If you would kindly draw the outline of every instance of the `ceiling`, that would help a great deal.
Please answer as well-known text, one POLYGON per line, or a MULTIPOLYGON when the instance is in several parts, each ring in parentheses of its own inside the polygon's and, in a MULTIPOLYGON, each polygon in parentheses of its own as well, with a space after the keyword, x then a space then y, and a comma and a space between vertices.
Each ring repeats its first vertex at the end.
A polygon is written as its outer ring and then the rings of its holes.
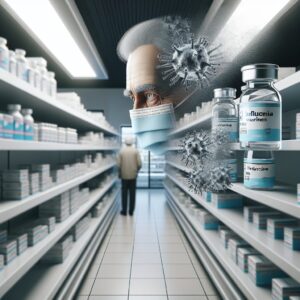
MULTIPOLYGON (((153 18, 168 15, 178 15, 191 18, 195 30, 199 29, 213 1, 209 0, 74 0, 77 6, 108 72, 109 80, 71 80, 68 76, 23 29, 4 9, 0 7, 0 36, 7 37, 10 48, 22 48, 27 50, 28 56, 42 56, 46 58, 50 69, 56 72, 59 88, 82 88, 86 87, 101 88, 105 87, 110 88, 125 88, 125 64, 121 62, 116 53, 116 49, 118 42, 124 33, 135 24, 153 18)), ((186 106, 186 110, 195 105, 197 101, 207 100, 207 97, 211 98, 211 90, 222 83, 236 87, 240 87, 240 66, 247 63, 260 62, 272 62, 284 66, 300 66, 300 6, 299 2, 276 23, 262 34, 235 60, 226 76, 220 76, 209 89, 201 90, 186 106)), ((234 2, 238 0, 224 0, 224 12, 227 4, 234 2)), ((220 21, 218 17, 211 26, 212 28, 220 21)))

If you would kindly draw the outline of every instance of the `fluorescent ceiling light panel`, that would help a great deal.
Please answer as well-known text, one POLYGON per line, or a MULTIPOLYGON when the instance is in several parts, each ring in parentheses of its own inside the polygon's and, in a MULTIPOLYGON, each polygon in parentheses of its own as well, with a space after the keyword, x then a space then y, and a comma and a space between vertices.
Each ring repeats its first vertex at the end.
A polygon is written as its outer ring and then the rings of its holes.
POLYGON ((218 35, 215 40, 216 43, 222 43, 227 59, 231 59, 237 56, 263 29, 291 0, 242 0, 239 4, 228 21, 218 35))
POLYGON ((70 33, 49 0, 4 0, 14 12, 26 25, 32 32, 73 77, 82 78, 96 78, 97 75, 70 33))

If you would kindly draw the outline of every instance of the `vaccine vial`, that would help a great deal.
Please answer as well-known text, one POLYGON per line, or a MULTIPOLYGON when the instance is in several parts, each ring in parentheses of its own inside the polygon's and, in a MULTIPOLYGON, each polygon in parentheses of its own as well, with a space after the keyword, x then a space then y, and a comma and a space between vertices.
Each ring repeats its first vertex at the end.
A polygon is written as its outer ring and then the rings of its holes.
POLYGON ((236 89, 232 88, 219 88, 214 90, 214 99, 215 103, 212 110, 212 130, 214 131, 219 129, 228 134, 229 142, 238 142, 238 116, 236 106, 234 102, 236 95, 236 89))
POLYGON ((9 104, 8 107, 9 114, 13 117, 13 138, 19 140, 23 140, 24 138, 24 121, 23 117, 21 113, 21 105, 17 104, 9 104))
POLYGON ((13 125, 14 127, 14 120, 13 116, 12 116, 8 114, 3 114, 3 130, 2 128, 3 134, 3 138, 8 139, 12 139, 14 138, 13 133, 14 135, 13 125))
POLYGON ((6 45, 7 44, 7 40, 5 38, 1 37, 0 38, 0 68, 5 69, 3 70, 9 71, 9 51, 6 45))
POLYGON ((24 140, 34 140, 34 120, 32 116, 33 112, 33 110, 32 109, 24 108, 23 110, 22 108, 22 113, 24 121, 24 140))
POLYGON ((239 112, 239 121, 240 119, 239 134, 240 144, 242 148, 246 148, 256 150, 273 150, 280 149, 281 145, 282 108, 281 97, 279 93, 274 86, 274 82, 278 77, 278 66, 273 64, 255 64, 242 67, 242 74, 243 80, 246 84, 246 88, 243 92, 240 98, 241 100, 239 112))
POLYGON ((14 51, 10 50, 9 53, 9 71, 12 75, 17 76, 17 67, 16 56, 14 51))
POLYGON ((57 89, 57 82, 55 78, 55 73, 53 72, 48 72, 49 88, 49 95, 52 97, 56 97, 57 89))
POLYGON ((244 162, 244 186, 251 189, 272 189, 275 184, 275 163, 272 151, 257 151, 249 150, 245 151, 244 162))
POLYGON ((35 58, 28 58, 29 65, 33 71, 34 77, 34 87, 38 89, 39 90, 41 90, 41 75, 40 71, 38 67, 37 59, 35 58))
POLYGON ((38 59, 37 57, 37 66, 40 73, 41 79, 41 91, 46 94, 48 94, 49 88, 48 72, 47 67, 47 61, 43 58, 39 57, 38 59))
POLYGON ((26 51, 22 49, 16 49, 15 52, 16 56, 17 68, 17 77, 21 78, 23 80, 27 81, 28 79, 27 72, 28 74, 28 63, 26 57, 25 59, 26 51))

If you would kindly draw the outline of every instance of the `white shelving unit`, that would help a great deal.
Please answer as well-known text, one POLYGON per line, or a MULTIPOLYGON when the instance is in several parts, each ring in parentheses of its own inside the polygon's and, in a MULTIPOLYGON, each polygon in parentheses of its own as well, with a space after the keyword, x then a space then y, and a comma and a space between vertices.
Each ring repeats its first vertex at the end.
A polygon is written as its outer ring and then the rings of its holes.
POLYGON ((55 186, 45 191, 40 192, 32 195, 22 200, 14 201, 0 201, 0 224, 5 222, 22 213, 29 210, 58 195, 91 179, 115 166, 115 163, 112 163, 99 169, 95 170, 76 178, 61 184, 55 186))
POLYGON ((217 258, 219 262, 226 270, 230 274, 234 281, 244 293, 247 297, 247 299, 254 299, 252 300, 262 299, 266 300, 271 299, 271 294, 270 290, 262 288, 256 287, 254 283, 250 280, 249 274, 242 272, 240 269, 230 257, 229 253, 223 246, 219 237, 218 232, 211 230, 206 230, 202 228, 197 219, 189 214, 184 206, 179 204, 177 200, 176 196, 166 185, 165 187, 173 201, 174 208, 179 210, 190 223, 193 228, 201 237, 205 242, 209 248, 217 258))
POLYGON ((300 281, 300 253, 291 249, 284 245, 284 242, 280 240, 275 240, 264 230, 257 230, 253 224, 244 220, 242 211, 230 209, 218 209, 211 204, 202 199, 201 195, 197 195, 191 192, 181 181, 170 175, 167 175, 173 182, 193 198, 197 202, 222 222, 245 240, 255 248, 267 257, 292 277, 296 280, 300 281))
POLYGON ((99 228, 100 224, 102 223, 109 212, 111 211, 112 216, 117 206, 115 201, 119 193, 119 189, 113 196, 114 200, 105 207, 100 217, 92 219, 86 232, 74 243, 70 252, 67 258, 63 263, 51 265, 43 264, 39 264, 32 268, 21 281, 17 284, 16 289, 9 292, 5 299, 15 299, 18 295, 22 294, 22 299, 32 300, 49 299, 54 299, 55 295, 59 289, 62 283, 66 278, 70 272, 99 228))
POLYGON ((84 113, 76 110, 60 102, 54 98, 44 94, 30 85, 26 82, 14 76, 2 69, 0 69, 0 80, 1 104, 3 105, 11 103, 11 99, 25 107, 29 107, 33 109, 35 115, 38 115, 40 119, 48 122, 59 123, 60 126, 65 126, 75 128, 81 131, 88 130, 103 131, 110 135, 117 135, 119 134, 115 131, 100 125, 98 122, 92 119, 84 113))
MULTIPOLYGON (((103 125, 83 111, 78 111, 66 105, 55 98, 45 95, 24 81, 1 69, 0 70, 0 82, 1 108, 5 108, 7 104, 16 103, 33 109, 35 119, 40 121, 53 123, 63 127, 76 128, 79 132, 90 131, 102 132, 106 135, 118 137, 119 133, 108 125, 103 125)), ((88 201, 79 207, 77 211, 62 223, 57 223, 54 231, 33 247, 29 247, 25 252, 16 258, 0 272, 0 298, 14 292, 19 293, 13 299, 24 297, 20 289, 15 289, 15 284, 22 282, 27 275, 31 277, 36 271, 36 264, 45 253, 55 245, 100 199, 116 182, 118 178, 114 178, 101 187, 91 192, 88 201)), ((116 199, 105 208, 100 218, 93 219, 88 230, 74 246, 68 258, 65 263, 44 269, 44 273, 39 273, 37 278, 48 287, 41 285, 43 293, 34 299, 45 299, 44 295, 48 292, 47 297, 55 294, 62 284, 65 278, 69 278, 71 272, 82 256, 87 255, 87 247, 92 248, 96 244, 90 242, 95 236, 104 235, 110 223, 107 221, 112 219, 116 212, 118 191, 115 195, 116 199), (102 227, 104 221, 108 223, 102 227)), ((55 186, 45 191, 40 192, 18 201, 0 201, 0 225, 23 213, 28 212, 33 208, 72 188, 77 186, 116 166, 114 162, 100 166, 96 169, 91 169, 81 176, 55 186)), ((44 151, 58 152, 67 151, 73 152, 84 151, 117 151, 120 147, 112 146, 103 146, 91 144, 67 144, 30 141, 21 141, 5 139, 0 139, 0 153, 7 151, 8 160, 10 150, 18 153, 44 151)), ((33 296, 37 286, 31 290, 33 296)), ((51 162, 55 156, 51 154, 51 162)), ((96 248, 88 252, 95 251, 96 248)))
POLYGON ((0 139, 0 151, 114 151, 120 148, 119 147, 99 146, 91 144, 68 144, 56 143, 46 142, 28 141, 24 141, 4 139, 0 139))
MULTIPOLYGON (((229 228, 235 232, 289 275, 300 283, 300 252, 294 251, 285 245, 282 240, 276 240, 264 230, 259 230, 251 223, 245 221, 241 210, 233 209, 218 209, 211 203, 205 201, 202 197, 191 192, 185 184, 181 177, 172 176, 172 168, 167 176, 175 185, 179 187, 186 193, 229 228)), ((166 187, 168 193, 173 200, 170 205, 178 218, 185 218, 199 235, 206 245, 213 253, 218 261, 248 299, 271 299, 270 290, 266 290, 258 288, 252 283, 249 277, 241 272, 228 256, 227 252, 220 244, 219 238, 217 233, 212 231, 207 231, 201 228, 195 218, 191 217, 182 205, 176 202, 176 195, 166 187)), ((295 189, 286 185, 277 185, 274 189, 265 191, 248 189, 241 183, 234 183, 228 188, 237 193, 262 204, 299 219, 300 217, 300 206, 297 202, 297 193, 295 189)), ((299 71, 284 79, 279 81, 275 85, 282 95, 282 104, 284 112, 300 108, 298 97, 300 90, 300 73, 299 71)), ((173 131, 169 137, 176 139, 184 135, 188 130, 199 129, 207 129, 210 125, 211 120, 210 115, 201 118, 173 131)), ((284 140, 282 143, 282 148, 278 151, 282 152, 287 151, 300 151, 300 140, 284 140)), ((183 172, 188 172, 192 169, 183 165, 179 162, 167 161, 166 164, 183 172)), ((239 151, 242 150, 238 143, 233 143, 231 149, 239 151)), ((176 151, 180 148, 177 145, 168 147, 168 151, 176 151)), ((288 157, 288 154, 284 154, 281 159, 288 157)))
POLYGON ((73 214, 67 219, 64 222, 56 224, 55 230, 51 233, 43 240, 36 245, 27 249, 24 253, 19 256, 2 270, 0 273, 0 297, 2 297, 14 284, 36 264, 43 255, 63 237, 65 233, 66 233, 93 207, 106 192, 110 189, 117 179, 115 179, 103 187, 96 190, 91 193, 88 201, 84 204, 73 214))

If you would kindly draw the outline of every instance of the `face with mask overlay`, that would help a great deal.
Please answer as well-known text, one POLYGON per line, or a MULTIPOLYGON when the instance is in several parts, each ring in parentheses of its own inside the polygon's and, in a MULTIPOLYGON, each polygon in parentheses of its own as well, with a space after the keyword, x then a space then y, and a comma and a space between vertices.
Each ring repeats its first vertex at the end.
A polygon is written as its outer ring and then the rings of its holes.
POLYGON ((129 111, 131 120, 133 131, 137 137, 140 148, 147 149, 156 154, 162 154, 164 151, 169 132, 174 126, 175 117, 173 108, 179 101, 180 97, 180 93, 174 93, 174 89, 170 88, 167 82, 163 81, 161 77, 161 71, 157 67, 159 62, 158 59, 159 51, 157 35, 161 35, 163 27, 160 20, 147 21, 137 26, 123 37, 118 48, 120 57, 127 61, 126 70, 126 88, 123 94, 131 99, 133 108, 129 111), (125 55, 121 53, 128 53, 125 55))

